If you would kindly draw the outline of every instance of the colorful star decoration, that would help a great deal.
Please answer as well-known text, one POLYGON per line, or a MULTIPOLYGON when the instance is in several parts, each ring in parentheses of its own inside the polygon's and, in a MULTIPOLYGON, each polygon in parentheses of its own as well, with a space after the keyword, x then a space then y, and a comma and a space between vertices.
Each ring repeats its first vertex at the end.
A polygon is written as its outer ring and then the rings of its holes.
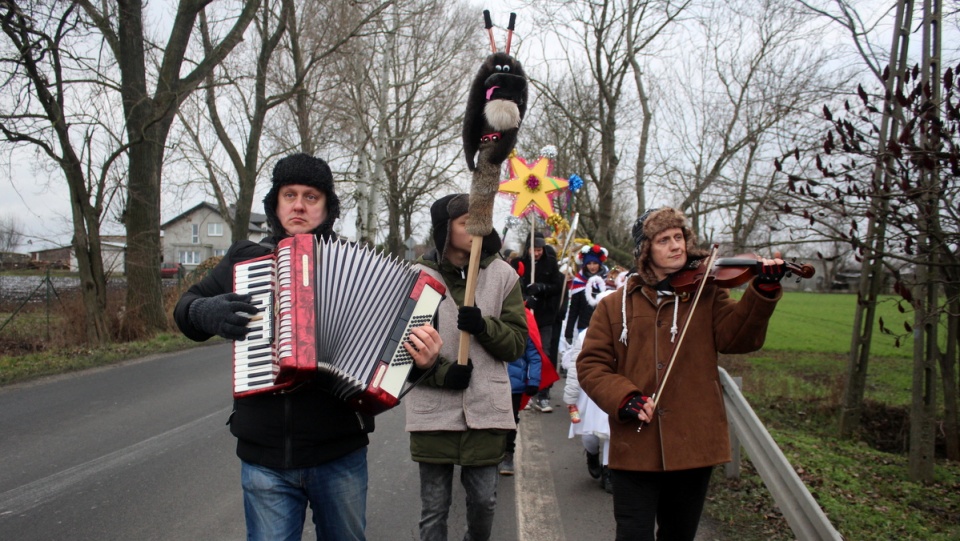
POLYGON ((516 194, 512 211, 513 216, 523 217, 531 210, 538 212, 546 219, 555 213, 553 207, 553 199, 567 189, 570 182, 566 179, 551 177, 553 161, 546 157, 541 157, 531 166, 521 157, 513 155, 509 160, 510 179, 500 183, 499 192, 506 194, 516 194))

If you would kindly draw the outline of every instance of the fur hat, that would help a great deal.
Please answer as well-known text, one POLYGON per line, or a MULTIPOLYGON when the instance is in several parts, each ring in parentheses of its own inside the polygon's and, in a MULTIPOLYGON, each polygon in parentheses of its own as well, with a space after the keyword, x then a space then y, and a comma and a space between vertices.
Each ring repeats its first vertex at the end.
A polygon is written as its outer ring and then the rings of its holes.
POLYGON ((652 239, 664 231, 673 228, 681 228, 686 244, 688 263, 701 259, 709 253, 699 248, 698 249, 696 236, 687 223, 686 216, 679 210, 668 207, 654 209, 649 209, 637 219, 632 229, 635 246, 636 267, 639 275, 647 285, 654 285, 659 282, 656 275, 650 267, 650 256, 652 239))
POLYGON ((271 231, 276 235, 285 236, 286 233, 276 213, 280 187, 295 184, 316 188, 326 195, 326 216, 325 221, 312 231, 317 236, 328 236, 332 234, 333 224, 340 214, 340 204, 339 199, 334 190, 333 179, 330 168, 324 160, 302 153, 296 153, 281 159, 275 164, 272 174, 272 187, 263 200, 265 214, 271 231))
MULTIPOLYGON (((450 226, 452 221, 467 213, 469 209, 469 194, 451 194, 441 198, 434 202, 430 209, 431 221, 433 230, 432 235, 438 254, 438 261, 442 261, 448 246, 450 235, 450 226)), ((483 237, 482 251, 485 255, 499 252, 502 246, 501 240, 495 229, 483 237)))

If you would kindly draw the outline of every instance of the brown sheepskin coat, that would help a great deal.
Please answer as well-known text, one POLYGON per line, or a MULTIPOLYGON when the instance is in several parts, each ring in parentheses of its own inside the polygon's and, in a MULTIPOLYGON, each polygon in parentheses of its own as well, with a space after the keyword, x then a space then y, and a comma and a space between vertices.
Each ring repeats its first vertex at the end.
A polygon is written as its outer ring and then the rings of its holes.
MULTIPOLYGON (((609 468, 636 471, 674 471, 715 465, 731 461, 728 427, 717 368, 718 353, 746 353, 762 348, 768 321, 781 294, 772 299, 761 296, 750 283, 739 303, 730 297, 727 290, 710 285, 705 288, 659 402, 655 420, 638 432, 639 421, 620 422, 616 412, 628 396, 637 392, 647 395, 654 393, 664 375, 674 347, 669 338, 674 316, 674 297, 661 297, 659 302, 655 291, 633 275, 625 287, 605 297, 598 305, 592 318, 577 362, 578 378, 584 391, 609 415, 611 436, 609 468), (622 298, 627 294, 626 311, 628 335, 626 346, 620 340, 622 325, 622 298)), ((691 306, 690 295, 681 301, 678 319, 681 329, 691 306)))

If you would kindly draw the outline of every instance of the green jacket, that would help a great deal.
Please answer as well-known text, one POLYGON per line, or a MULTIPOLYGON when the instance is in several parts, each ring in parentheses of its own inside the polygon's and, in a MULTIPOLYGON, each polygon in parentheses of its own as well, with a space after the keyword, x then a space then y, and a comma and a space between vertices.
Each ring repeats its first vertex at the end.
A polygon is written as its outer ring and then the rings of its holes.
POLYGON ((415 461, 469 465, 489 465, 499 463, 503 453, 507 431, 515 428, 512 411, 510 383, 506 365, 523 353, 527 337, 527 328, 521 292, 516 272, 497 255, 493 254, 481 260, 476 293, 476 303, 484 317, 487 329, 471 338, 469 357, 474 366, 469 387, 464 390, 443 389, 443 381, 450 366, 456 362, 460 338, 457 322, 459 308, 462 304, 466 286, 466 271, 455 267, 446 261, 439 264, 428 256, 418 262, 422 269, 443 282, 447 289, 446 297, 439 307, 437 327, 443 341, 437 369, 407 395, 404 401, 406 409, 406 430, 411 432, 411 454, 415 461))

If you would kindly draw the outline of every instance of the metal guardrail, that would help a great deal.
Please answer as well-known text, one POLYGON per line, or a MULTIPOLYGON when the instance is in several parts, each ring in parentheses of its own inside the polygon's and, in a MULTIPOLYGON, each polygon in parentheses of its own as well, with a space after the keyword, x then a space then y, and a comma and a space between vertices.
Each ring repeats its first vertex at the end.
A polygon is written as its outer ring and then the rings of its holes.
POLYGON ((739 475, 739 455, 740 445, 744 448, 786 519, 795 536, 800 540, 831 540, 840 541, 844 539, 830 522, 740 391, 740 386, 723 368, 719 368, 724 400, 731 432, 731 442, 734 460, 726 469, 728 477, 739 475))

